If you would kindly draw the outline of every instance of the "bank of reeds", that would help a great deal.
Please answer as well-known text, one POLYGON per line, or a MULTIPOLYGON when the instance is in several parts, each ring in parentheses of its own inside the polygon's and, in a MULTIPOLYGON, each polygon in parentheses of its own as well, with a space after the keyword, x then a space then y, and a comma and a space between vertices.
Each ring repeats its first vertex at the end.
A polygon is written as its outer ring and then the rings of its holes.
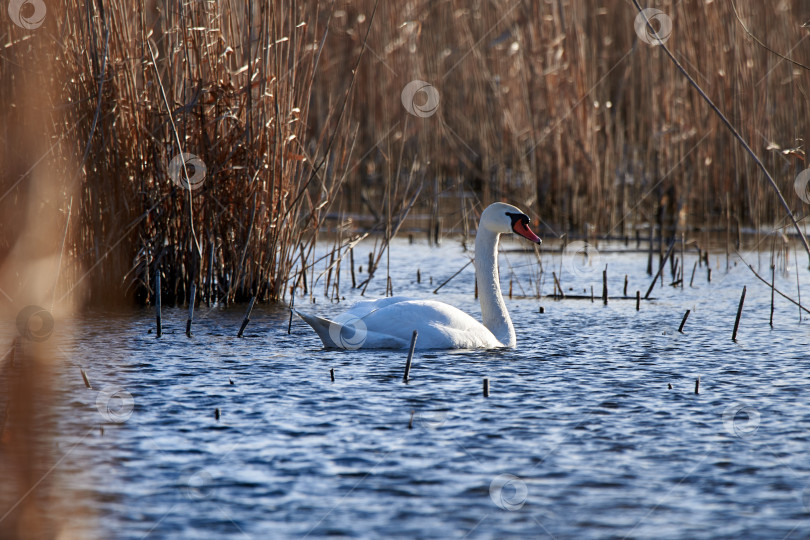
MULTIPOLYGON (((282 1, 126 2, 115 0, 68 7, 49 6, 44 26, 32 32, 3 21, 7 36, 2 66, 4 109, 18 97, 13 70, 32 68, 25 59, 33 40, 55 40, 63 50, 53 74, 61 90, 47 106, 60 112, 58 129, 82 167, 63 176, 81 186, 72 208, 74 239, 70 250, 90 271, 85 290, 98 302, 103 290, 149 298, 155 271, 162 272, 165 302, 185 301, 192 281, 204 299, 212 293, 222 301, 283 298, 293 273, 313 263, 311 245, 328 216, 331 230, 353 230, 346 216, 364 214, 390 237, 417 192, 414 209, 434 228, 441 217, 445 228, 469 232, 478 209, 495 200, 509 200, 540 216, 553 233, 629 234, 636 225, 653 223, 661 227, 739 229, 783 224, 783 212, 756 167, 659 49, 638 39, 633 3, 590 0, 395 2, 349 1, 282 1), (401 102, 402 88, 418 78, 437 90, 441 102, 433 115, 410 115, 401 102), (183 151, 199 157, 198 167, 171 169, 170 162, 183 151), (203 182, 193 191, 182 188, 182 177, 198 174, 199 162, 207 167, 203 182)), ((806 44, 810 6, 800 0, 719 2, 661 0, 650 3, 673 21, 667 45, 759 153, 791 205, 802 216, 806 208, 793 189, 795 176, 806 167, 804 143, 810 124, 808 104, 810 49, 806 44)), ((3 184, 10 186, 26 173, 3 171, 3 184)), ((6 205, 26 183, 4 190, 6 205)), ((3 145, 14 147, 13 130, 5 129, 3 145)), ((12 110, 3 110, 4 121, 17 121, 12 110)), ((422 91, 415 96, 417 106, 427 97, 422 91)))
MULTIPOLYGON (((64 51, 53 74, 61 89, 46 106, 62 113, 57 132, 67 139, 82 168, 63 173, 81 184, 78 200, 73 202, 77 222, 71 252, 92 271, 83 277, 91 301, 103 301, 106 293, 134 295, 142 300, 149 298, 156 270, 162 274, 164 302, 184 302, 194 281, 200 294, 231 302, 252 297, 274 299, 283 296, 288 275, 301 257, 299 245, 320 227, 340 181, 351 139, 333 136, 345 103, 339 91, 325 106, 320 132, 306 129, 317 62, 331 15, 315 2, 275 2, 271 5, 241 1, 203 2, 127 2, 115 0, 67 6, 49 6, 44 25, 32 32, 7 24, 11 37, 4 64, 5 105, 18 98, 13 69, 25 69, 32 42, 57 39, 64 51), (180 154, 191 154, 184 169, 180 154)), ((9 204, 27 188, 22 181, 5 194, 9 204)), ((11 134, 3 143, 13 145, 11 134)))
MULTIPOLYGON (((426 168, 428 198, 422 207, 430 211, 439 196, 475 192, 483 206, 494 200, 512 199, 540 214, 558 232, 591 228, 598 234, 627 234, 634 224, 655 223, 666 228, 708 226, 725 230, 730 219, 732 228, 781 224, 784 214, 758 169, 659 49, 640 41, 633 26, 637 12, 631 2, 600 2, 591 0, 503 1, 469 4, 462 1, 390 3, 382 7, 369 42, 375 53, 361 66, 357 91, 364 108, 353 111, 361 122, 358 146, 374 149, 360 167, 365 175, 351 178, 355 191, 372 189, 392 159, 385 146, 404 136, 408 153, 426 168), (404 113, 397 98, 405 83, 416 78, 433 84, 442 98, 435 116, 420 119, 404 113)), ((810 49, 806 44, 810 6, 797 0, 774 3, 748 2, 663 1, 647 3, 667 14, 673 25, 667 44, 765 161, 791 206, 802 214, 803 204, 792 187, 797 174, 806 167, 804 146, 810 124, 808 104, 810 49)), ((371 1, 348 3, 338 22, 347 34, 356 35, 371 1)), ((327 46, 329 77, 338 77, 345 49, 327 46)), ((335 31, 327 42, 337 44, 344 39, 335 31)), ((459 204, 456 219, 464 214, 459 204)))

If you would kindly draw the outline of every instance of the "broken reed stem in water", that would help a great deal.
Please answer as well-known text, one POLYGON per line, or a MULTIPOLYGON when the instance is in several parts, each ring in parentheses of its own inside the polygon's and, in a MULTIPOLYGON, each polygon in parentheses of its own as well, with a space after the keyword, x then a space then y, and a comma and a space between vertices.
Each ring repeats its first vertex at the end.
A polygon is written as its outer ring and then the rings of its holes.
POLYGON ((335 372, 334 368, 331 368, 330 370, 330 374, 331 382, 335 382, 335 372))
POLYGON ((736 341, 737 334, 744 302, 745 297, 746 293, 746 288, 744 285, 740 299, 735 321, 732 337, 732 341, 736 341))
POLYGON ((195 302, 196 292, 196 284, 192 283, 190 294, 189 303, 189 309, 187 322, 186 329, 186 334, 188 338, 192 337, 191 329, 193 321, 194 306, 195 302))
POLYGON ((489 380, 488 378, 484 378, 483 381, 483 396, 485 397, 489 397, 490 393, 490 389, 489 380))
POLYGON ((679 327, 678 332, 683 333, 683 329, 687 320, 691 310, 686 310, 686 311, 681 322, 679 327))
POLYGON ((413 421, 415 413, 415 410, 412 410, 411 413, 409 422, 408 427, 408 429, 413 429, 413 421))
POLYGON ((661 261, 659 268, 646 293, 644 298, 647 299, 652 291, 658 279, 662 274, 663 268, 671 254, 673 250, 675 243, 674 239, 670 244, 665 256, 661 261))
POLYGON ((243 337, 243 333, 250 320, 250 317, 256 298, 255 294, 251 299, 248 306, 245 316, 238 333, 237 337, 241 338, 243 337))
POLYGON ((640 309, 640 292, 641 291, 637 290, 636 295, 636 311, 639 311, 640 309))
POLYGON ((405 371, 403 378, 403 383, 408 383, 409 379, 409 375, 412 363, 413 353, 414 355, 415 346, 418 334, 417 330, 414 330, 413 332, 406 364, 405 371))
POLYGON ((690 280, 690 288, 693 286, 693 282, 697 266, 698 266, 698 261, 696 261, 693 267, 693 269, 690 280))
POLYGON ((606 305, 608 304, 608 298, 607 275, 607 265, 604 271, 603 269, 603 287, 602 296, 603 304, 606 305))
POLYGON ((628 277, 627 273, 626 275, 625 273, 624 280, 624 285, 623 292, 623 296, 627 297, 628 277))
POLYGON ((290 315, 288 325, 288 336, 291 332, 291 325, 293 317, 294 309, 295 289, 294 287, 291 296, 290 311, 290 315))
POLYGON ((700 375, 695 381, 695 387, 694 392, 697 396, 699 393, 700 379, 700 375))
POLYGON ((352 284, 352 288, 356 288, 355 264, 354 261, 353 248, 350 248, 349 252, 350 256, 351 276, 352 284))
POLYGON ((775 279, 775 265, 771 265, 772 274, 771 291, 770 315, 769 325, 773 327, 774 303, 775 279))
POLYGON ((161 307, 161 279, 159 270, 156 270, 155 274, 155 294, 156 324, 156 337, 160 338, 162 334, 161 307))
POLYGON ((213 276, 214 254, 213 242, 209 242, 209 258, 208 263, 207 276, 205 286, 205 290, 206 306, 210 307, 210 305, 213 300, 213 276))
POLYGON ((559 296, 563 298, 565 297, 565 295, 558 279, 555 272, 553 270, 552 274, 554 282, 556 287, 559 292, 559 296))
POLYGON ((80 371, 85 385, 87 389, 92 389, 92 387, 87 376, 85 371, 81 368, 80 367, 80 371))

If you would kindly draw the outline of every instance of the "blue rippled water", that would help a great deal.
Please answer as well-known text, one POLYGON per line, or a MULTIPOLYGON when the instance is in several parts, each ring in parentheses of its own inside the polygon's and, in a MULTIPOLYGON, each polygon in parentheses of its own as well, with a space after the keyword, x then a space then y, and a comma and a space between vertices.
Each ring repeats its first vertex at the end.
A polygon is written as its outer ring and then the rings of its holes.
MULTIPOLYGON (((550 272, 556 271, 568 293, 596 290, 597 301, 524 298, 507 301, 519 337, 516 350, 459 352, 416 352, 409 385, 402 382, 405 351, 326 351, 305 323, 296 319, 288 336, 286 309, 256 306, 244 339, 235 338, 245 308, 198 310, 192 340, 184 335, 185 309, 164 309, 165 336, 155 339, 153 312, 144 309, 127 315, 95 313, 77 322, 77 337, 65 345, 58 444, 64 483, 94 508, 103 537, 116 538, 680 538, 806 538, 810 533, 810 379, 810 331, 793 304, 777 299, 774 329, 768 325, 770 291, 740 263, 726 274, 724 258, 709 284, 701 267, 692 288, 658 287, 637 313, 634 300, 599 301, 604 263, 608 265, 610 294, 620 294, 627 273, 631 294, 647 288, 646 255, 602 254, 600 267, 568 267, 559 255, 543 254, 543 275, 534 254, 505 253, 501 257, 502 287, 531 296, 552 291, 550 272), (737 343, 730 337, 742 285, 748 291, 737 343), (76 365, 85 368, 95 389, 85 389, 76 365), (686 309, 692 310, 682 335, 676 330, 686 309), (491 397, 482 397, 483 378, 490 379, 491 397), (693 393, 700 376, 700 395, 693 393)), ((456 243, 438 249, 401 242, 391 252, 391 275, 396 294, 437 298, 430 292, 468 260, 456 243)), ((479 317, 471 266, 442 289, 437 297, 479 317)), ((321 280, 309 311, 330 316, 359 299, 344 267, 341 287, 347 301, 335 305, 323 297, 321 280)), ((795 295, 795 275, 779 273, 776 285, 795 295)), ((365 295, 382 295, 386 281, 377 276, 365 295)), ((687 278, 696 258, 687 255, 687 278)))

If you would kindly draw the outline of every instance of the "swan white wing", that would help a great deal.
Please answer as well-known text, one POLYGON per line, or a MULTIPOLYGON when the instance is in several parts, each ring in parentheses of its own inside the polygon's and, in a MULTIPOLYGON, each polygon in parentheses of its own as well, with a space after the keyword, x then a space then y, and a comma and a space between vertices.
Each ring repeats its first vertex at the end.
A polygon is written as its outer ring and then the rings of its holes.
MULTIPOLYGON (((503 346, 487 328, 467 314, 452 306, 438 301, 411 299, 400 297, 398 300, 376 305, 376 309, 367 312, 361 319, 369 333, 363 348, 401 348, 409 345, 413 330, 418 330, 417 349, 474 348, 492 348, 503 346), (387 347, 380 340, 384 338, 403 343, 401 347, 387 347)), ((364 310, 369 306, 364 306, 360 309, 364 310)))
POLYGON ((343 313, 331 320, 296 311, 318 334, 325 347, 347 349, 371 348, 384 349, 399 349, 408 347, 414 330, 418 332, 416 348, 421 349, 462 349, 495 348, 504 346, 484 325, 459 309, 439 301, 416 299, 401 296, 359 302, 343 313))
POLYGON ((344 316, 349 315, 360 318, 364 318, 373 312, 390 306, 397 303, 415 301, 418 299, 402 296, 391 297, 372 300, 364 300, 356 303, 344 313, 344 316))

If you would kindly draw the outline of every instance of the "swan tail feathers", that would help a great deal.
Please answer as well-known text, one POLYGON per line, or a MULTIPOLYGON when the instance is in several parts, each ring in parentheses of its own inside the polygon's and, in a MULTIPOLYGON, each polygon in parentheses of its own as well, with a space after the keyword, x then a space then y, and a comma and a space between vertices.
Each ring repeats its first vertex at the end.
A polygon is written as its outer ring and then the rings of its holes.
POLYGON ((325 347, 330 348, 339 348, 330 335, 330 329, 338 324, 330 320, 306 313, 293 309, 295 313, 315 330, 325 347))

